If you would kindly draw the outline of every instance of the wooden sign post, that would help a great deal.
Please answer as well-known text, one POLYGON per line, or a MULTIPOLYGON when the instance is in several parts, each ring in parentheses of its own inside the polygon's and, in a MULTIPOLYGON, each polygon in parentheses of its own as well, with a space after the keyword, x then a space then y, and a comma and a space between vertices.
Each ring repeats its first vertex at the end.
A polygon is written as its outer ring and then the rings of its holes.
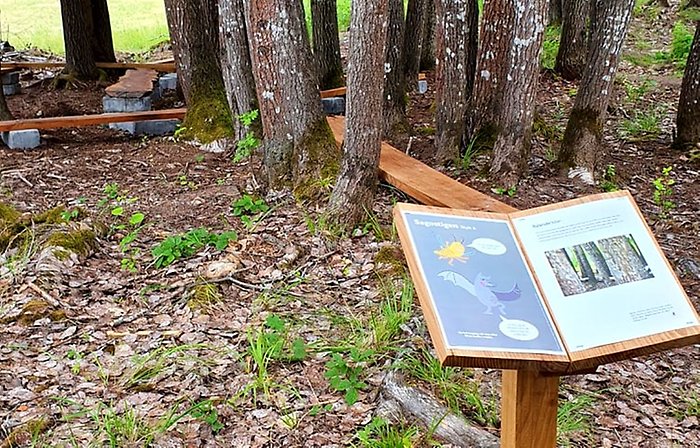
MULTIPOLYGON (((602 364, 700 342, 700 320, 628 192, 594 197, 518 213, 514 209, 437 171, 383 142, 379 170, 382 179, 424 204, 443 207, 427 211, 440 217, 427 224, 432 240, 418 249, 405 214, 412 206, 401 205, 395 209, 395 220, 430 333, 438 355, 444 365, 499 368, 503 370, 501 444, 502 448, 556 448, 556 438, 559 376, 586 373, 602 364), (497 289, 498 272, 488 278, 478 277, 464 270, 466 263, 487 260, 475 270, 495 265, 487 258, 503 255, 500 245, 463 234, 459 224, 460 216, 502 220, 510 227, 519 226, 518 236, 513 239, 523 260, 538 296, 524 297, 526 285, 522 284, 507 291, 497 289), (576 272, 560 262, 570 253, 601 250, 594 258, 598 262, 607 258, 613 268, 606 273, 602 261, 597 269, 600 279, 576 280, 576 272), (593 228, 605 233, 605 229, 625 229, 627 233, 601 239, 595 237, 563 240, 563 244, 552 250, 541 252, 535 244, 531 252, 521 249, 522 239, 550 242, 576 231, 582 237, 593 228), (439 313, 452 317, 448 322, 468 321, 476 326, 486 324, 487 329, 463 330, 447 334, 439 313), (562 223, 557 211, 568 206, 583 206, 578 225, 562 223), (627 252, 633 263, 616 263, 614 247, 627 252), (443 267, 421 263, 421 257, 442 260, 443 267), (594 314, 594 325, 586 321, 586 312, 594 314), (576 325, 576 320, 588 326, 583 332, 576 325), (451 209, 491 212, 482 214, 451 209), (516 347, 508 347, 508 339, 515 342, 516 347), (484 282, 476 289, 476 279, 484 282), (551 220, 547 218, 546 212, 553 212, 551 220), (444 292, 450 284, 456 289, 444 292), (426 278, 426 266, 432 274, 426 278), (595 201, 602 201, 597 211, 595 201), (579 302, 582 307, 570 309, 579 302), (472 307, 471 314, 463 307, 472 307)), ((343 117, 329 117, 328 121, 338 143, 343 142, 344 122, 343 117)), ((515 271, 512 264, 497 261, 496 265, 509 276, 515 271)))

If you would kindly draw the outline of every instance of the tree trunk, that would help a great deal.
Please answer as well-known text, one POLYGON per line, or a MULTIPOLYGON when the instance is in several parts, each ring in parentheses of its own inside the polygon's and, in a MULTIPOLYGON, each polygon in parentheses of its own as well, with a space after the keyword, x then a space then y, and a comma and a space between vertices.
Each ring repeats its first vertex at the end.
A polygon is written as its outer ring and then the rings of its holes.
POLYGON ((437 19, 436 26, 436 39, 437 67, 435 79, 436 89, 436 159, 441 163, 457 160, 459 156, 460 143, 464 130, 464 122, 467 106, 472 95, 478 42, 478 6, 476 0, 436 0, 437 19))
MULTIPOLYGON (((219 34, 221 53, 220 57, 223 79, 231 112, 233 116, 244 114, 257 108, 257 100, 250 56, 243 4, 243 0, 219 0, 219 34)), ((240 134, 241 128, 239 123, 234 123, 236 130, 240 134)), ((243 135, 236 135, 237 139, 243 135)))
POLYGON ((586 65, 587 55, 589 46, 588 31, 588 22, 590 17, 591 7, 591 0, 568 0, 565 7, 560 42, 555 65, 555 71, 561 75, 564 79, 571 80, 580 79, 586 65))
POLYGON ((562 23, 563 17, 564 6, 565 0, 551 0, 550 4, 547 24, 550 25, 558 25, 562 23))
POLYGON ((572 266, 564 249, 560 249, 553 251, 547 251, 546 256, 550 265, 555 273, 559 285, 564 296, 567 296, 581 293, 586 291, 585 287, 582 283, 580 278, 572 266))
POLYGON ((548 0, 533 0, 526 3, 515 2, 514 10, 514 28, 515 32, 507 59, 501 60, 506 64, 507 70, 499 100, 501 106, 494 117, 492 127, 496 129, 496 135, 490 169, 491 175, 501 179, 501 183, 508 187, 515 185, 522 175, 526 173, 531 144, 531 135, 540 57, 544 35, 544 18, 547 12, 548 0))
MULTIPOLYGON (((413 90, 417 88, 418 75, 420 70, 420 62, 422 54, 422 46, 423 32, 419 33, 405 32, 404 37, 403 51, 404 53, 404 66, 407 85, 409 90, 413 90)), ((408 0, 406 20, 406 30, 423 30, 425 17, 426 8, 424 4, 427 0, 408 0)))
POLYGON ((219 59, 218 20, 217 0, 165 0, 166 14, 179 80, 188 108, 183 124, 186 129, 184 136, 207 143, 231 136, 233 132, 232 118, 228 104, 219 59))
MULTIPOLYGON (((14 120, 14 118, 8 107, 4 93, 3 89, 0 85, 0 121, 14 120)), ((0 67, 1 69, 2 52, 0 49, 0 67)))
POLYGON ((263 148, 264 169, 268 187, 276 189, 293 185, 298 198, 313 197, 320 189, 319 181, 334 178, 337 173, 339 151, 322 110, 305 22, 302 4, 299 0, 253 0, 244 2, 248 19, 247 27, 260 113, 263 124, 264 143, 263 148))
POLYGON ((92 32, 90 24, 92 19, 91 4, 90 0, 60 0, 65 51, 66 55, 66 63, 63 73, 71 77, 82 80, 97 79, 98 75, 92 44, 92 32))
POLYGON ((587 183, 593 183, 595 169, 602 155, 603 142, 602 134, 606 111, 610 96, 619 59, 620 51, 627 32, 635 0, 594 0, 591 27, 592 33, 586 66, 567 125, 558 159, 559 163, 563 169, 569 169, 569 175, 577 177, 587 183))
POLYGON ((596 283, 598 282, 596 277, 585 253, 582 245, 575 245, 573 249, 577 260, 584 278, 587 283, 589 287, 595 287, 596 283))
POLYGON ((385 54, 385 66, 383 112, 383 136, 391 137, 408 132, 409 126, 406 115, 406 81, 404 69, 403 46, 405 30, 403 0, 389 0, 388 27, 385 54))
POLYGON ((95 61, 100 62, 115 62, 116 60, 113 43, 112 34, 109 11, 107 3, 107 0, 93 0, 91 3, 91 9, 92 47, 95 61))
POLYGON ((378 182, 378 169, 381 144, 381 131, 377 125, 382 116, 381 108, 383 93, 383 80, 388 0, 353 0, 352 5, 350 36, 350 45, 352 49, 348 62, 348 81, 346 127, 342 164, 336 185, 330 200, 330 211, 331 221, 341 225, 348 231, 366 217, 367 210, 371 210, 378 182))
POLYGON ((596 278, 606 286, 610 286, 613 276, 602 253, 595 242, 589 242, 584 244, 585 251, 589 256, 598 274, 596 278))
POLYGON ((514 10, 509 0, 487 0, 484 5, 481 21, 480 39, 475 82, 471 111, 466 120, 464 142, 469 142, 479 134, 485 137, 489 145, 493 143, 494 129, 483 129, 485 124, 491 123, 494 117, 498 115, 497 111, 501 104, 498 94, 505 88, 507 62, 513 37, 515 18, 514 10))
POLYGON ((324 90, 339 87, 345 84, 340 52, 339 34, 337 14, 337 0, 311 0, 311 9, 314 56, 317 64, 320 88, 324 90))
POLYGON ((424 0, 424 16, 421 43, 421 51, 420 70, 432 70, 435 66, 436 62, 435 49, 435 36, 436 14, 435 0, 424 0))
POLYGON ((680 147, 685 147, 700 143, 700 22, 697 22, 694 38, 688 58, 682 83, 676 123, 677 127, 677 134, 675 144, 680 147))

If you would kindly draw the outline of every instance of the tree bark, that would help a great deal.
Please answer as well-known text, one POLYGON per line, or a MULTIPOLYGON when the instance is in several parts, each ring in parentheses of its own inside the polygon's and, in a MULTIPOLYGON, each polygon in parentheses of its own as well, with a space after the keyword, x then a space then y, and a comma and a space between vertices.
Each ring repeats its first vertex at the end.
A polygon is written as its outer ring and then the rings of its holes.
POLYGON ((389 0, 388 26, 385 56, 384 96, 383 105, 383 137, 392 137, 408 132, 409 126, 406 114, 406 79, 404 70, 403 45, 405 28, 403 2, 402 0, 389 0))
POLYGON ((91 4, 91 21, 92 47, 95 61, 100 62, 116 62, 116 58, 114 50, 110 18, 107 0, 94 0, 90 2, 91 4))
MULTIPOLYGON (((14 120, 14 118, 11 112, 8 107, 4 93, 4 91, 0 85, 0 121, 14 120)), ((2 52, 0 49, 0 67, 1 69, 2 52)))
POLYGON ((499 100, 501 106, 494 117, 492 127, 496 129, 496 135, 490 169, 491 176, 500 178, 502 183, 508 187, 515 185, 522 175, 526 173, 531 144, 531 136, 536 90, 539 72, 539 63, 545 26, 544 19, 547 13, 548 0, 534 0, 527 2, 523 0, 514 4, 514 33, 511 47, 505 63, 507 70, 499 100))
POLYGON ((436 26, 436 37, 437 67, 435 79, 436 89, 436 159, 441 163, 457 160, 459 156, 461 139, 464 132, 465 114, 473 91, 478 39, 478 6, 476 0, 436 0, 437 19, 436 26))
POLYGON ((619 60, 620 51, 627 32, 635 0, 594 0, 591 27, 592 33, 587 63, 566 128, 558 160, 561 167, 569 170, 569 176, 576 177, 587 183, 593 183, 595 170, 603 152, 602 132, 607 108, 619 60))
POLYGON ((420 70, 432 70, 435 66, 436 62, 435 49, 435 36, 436 14, 435 0, 424 0, 424 16, 421 43, 421 49, 420 70))
POLYGON ((184 136, 207 143, 231 136, 233 132, 232 118, 227 100, 219 59, 218 18, 217 0, 165 0, 166 14, 179 80, 188 108, 183 124, 186 129, 184 136))
POLYGON ((676 146, 681 147, 696 145, 700 143, 700 22, 697 22, 694 38, 688 58, 682 83, 676 123, 677 127, 676 146))
POLYGON ((596 283, 598 283, 597 277, 595 276, 592 268, 585 253, 582 245, 575 245, 573 249, 582 272, 583 276, 587 279, 586 281, 589 286, 594 287, 596 283))
MULTIPOLYGON (((221 54, 220 59, 224 84, 230 109, 233 116, 241 115, 258 108, 247 34, 243 4, 243 0, 219 0, 219 34, 221 54)), ((239 134, 242 129, 239 123, 234 123, 238 138, 243 136, 239 134)))
POLYGON ((481 26, 479 48, 471 111, 466 120, 463 142, 469 142, 480 133, 487 136, 483 140, 488 140, 488 144, 492 144, 494 129, 483 129, 485 124, 491 123, 496 115, 501 104, 498 93, 504 89, 506 78, 507 60, 513 38, 515 19, 514 9, 509 0, 487 0, 484 5, 481 21, 481 26))
POLYGON ((591 9, 591 0, 568 0, 565 5, 560 42, 555 65, 555 71, 561 75, 564 79, 571 80, 580 79, 585 68, 588 50, 588 25, 591 9))
MULTIPOLYGON (((420 69, 420 64, 422 53, 423 33, 404 32, 404 39, 403 47, 404 55, 404 68, 407 85, 409 90, 415 90, 417 87, 418 76, 420 69)), ((426 10, 425 4, 426 0, 408 0, 406 20, 406 30, 423 30, 426 10)))
POLYGON ((348 61, 348 82, 346 124, 344 151, 340 172, 330 200, 330 211, 331 221, 341 225, 348 231, 366 217, 367 210, 371 210, 378 182, 378 169, 381 144, 381 131, 377 125, 382 115, 381 108, 383 93, 383 80, 388 0, 353 0, 352 5, 350 36, 350 45, 352 49, 348 61))
POLYGON ((613 277, 605 259, 602 253, 595 242, 589 242, 584 244, 585 251, 589 256, 598 273, 597 280, 606 286, 610 286, 613 277))
POLYGON ((263 147, 264 175, 268 187, 277 189, 292 185, 298 198, 315 196, 321 189, 318 181, 336 177, 340 154, 322 110, 305 22, 302 4, 299 0, 252 0, 245 2, 247 17, 247 28, 259 107, 263 125, 264 142, 263 147))
POLYGON ((339 87, 345 84, 340 52, 339 34, 337 14, 337 0, 311 0, 311 7, 313 42, 313 49, 317 66, 320 88, 324 90, 339 87))
POLYGON ((92 29, 91 25, 92 17, 91 4, 90 0, 60 0, 65 51, 66 55, 66 65, 62 73, 81 80, 97 79, 98 75, 92 44, 92 29))
POLYGON ((564 6, 565 0, 551 0, 549 8, 548 18, 547 25, 558 25, 562 23, 564 11, 564 6))
POLYGON ((567 296, 581 293, 586 291, 586 289, 578 275, 571 264, 567 255, 564 249, 560 249, 553 251, 547 251, 546 256, 550 265, 554 271, 559 285, 564 295, 567 296))

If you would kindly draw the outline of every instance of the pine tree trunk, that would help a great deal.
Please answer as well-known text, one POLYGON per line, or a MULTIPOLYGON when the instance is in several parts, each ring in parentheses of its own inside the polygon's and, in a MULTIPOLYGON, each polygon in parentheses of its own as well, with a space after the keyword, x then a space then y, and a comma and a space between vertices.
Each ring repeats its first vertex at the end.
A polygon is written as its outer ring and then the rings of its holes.
POLYGON ((610 286, 613 277, 605 259, 595 242, 587 242, 584 246, 586 252, 589 256, 598 273, 597 279, 605 285, 610 286))
POLYGON ((586 281, 588 286, 594 288, 596 283, 597 283, 597 279, 583 249, 582 245, 575 245, 574 248, 574 252, 584 277, 588 279, 586 281))
MULTIPOLYGON (((420 62, 422 54, 422 45, 423 33, 406 32, 404 35, 404 44, 403 44, 405 75, 408 89, 413 90, 417 88, 418 75, 420 70, 420 62)), ((409 0, 408 3, 406 19, 406 30, 423 30, 426 10, 425 4, 426 0, 409 0)))
POLYGON ((590 15, 591 0, 568 0, 565 5, 560 42, 555 65, 555 71, 561 75, 564 79, 571 80, 580 79, 586 65, 588 49, 588 23, 590 15))
POLYGON ((492 123, 494 117, 498 115, 498 109, 501 105, 498 93, 505 89, 507 62, 513 37, 515 18, 514 10, 509 0, 486 0, 484 6, 481 21, 480 39, 471 111, 466 120, 464 142, 469 142, 479 134, 490 144, 494 142, 495 129, 483 129, 485 125, 492 123))
POLYGON ((591 27, 592 33, 586 66, 567 125, 558 159, 562 168, 570 170, 568 175, 578 177, 586 183, 594 183, 594 173, 602 154, 603 143, 602 134, 606 111, 613 85, 621 48, 627 32, 635 0, 594 0, 591 27))
POLYGON ((543 21, 547 12, 548 0, 532 0, 524 3, 516 2, 514 14, 514 34, 511 48, 505 62, 507 70, 499 97, 500 107, 492 122, 496 131, 496 135, 490 169, 491 176, 499 178, 501 183, 508 187, 514 186, 526 171, 531 148, 531 135, 540 57, 545 25, 543 21))
POLYGON ((569 259, 564 249, 560 249, 555 251, 547 251, 546 256, 550 265, 555 273, 559 285, 562 291, 563 295, 567 296, 581 293, 586 291, 586 289, 577 273, 569 261, 569 259))
POLYGON ((116 60, 113 43, 111 26, 107 0, 93 0, 91 3, 91 9, 92 45, 95 61, 100 62, 115 62, 116 60))
POLYGON ((98 75, 92 44, 92 34, 90 25, 92 18, 90 0, 60 0, 66 58, 66 65, 62 73, 81 80, 97 79, 98 75))
POLYGON ((437 67, 435 79, 436 89, 436 159, 441 163, 457 160, 459 156, 461 139, 464 132, 465 115, 473 89, 478 41, 478 6, 476 0, 436 0, 437 19, 436 26, 436 39, 437 67))
POLYGON ((339 34, 337 14, 337 0, 311 0, 311 9, 314 56, 317 64, 320 88, 325 90, 339 87, 345 84, 340 52, 339 34))
POLYGON ((233 132, 232 118, 227 100, 219 59, 218 20, 217 0, 165 0, 166 15, 179 79, 188 108, 183 124, 186 129, 184 136, 207 143, 231 136, 233 132))
POLYGON ((322 110, 305 22, 302 4, 299 0, 252 0, 245 3, 248 21, 247 28, 264 137, 263 153, 265 176, 269 188, 277 189, 293 185, 298 197, 312 197, 317 192, 319 181, 336 177, 340 154, 322 110))
POLYGON ((403 46, 405 28, 403 2, 402 0, 388 0, 389 4, 387 38, 385 52, 385 66, 383 112, 383 137, 391 137, 408 132, 409 126, 406 115, 406 81, 404 69, 403 46))
POLYGON ((435 49, 435 37, 436 15, 436 9, 435 4, 436 0, 424 0, 424 16, 421 43, 421 49, 420 70, 432 70, 435 66, 436 62, 435 49))
POLYGON ((366 217, 367 210, 371 210, 378 182, 378 169, 381 144, 381 133, 376 124, 381 120, 381 112, 384 66, 384 49, 386 37, 386 21, 388 9, 388 0, 353 0, 352 5, 352 21, 350 29, 350 43, 352 50, 348 62, 348 84, 346 129, 342 164, 336 185, 330 200, 330 210, 331 220, 349 230, 366 217))
POLYGON ((700 144, 700 22, 697 22, 694 38, 688 58, 682 83, 676 123, 677 127, 677 135, 675 144, 680 147, 695 145, 700 144))
MULTIPOLYGON (((220 61, 221 61, 223 79, 232 116, 241 115, 257 108, 257 100, 250 56, 243 4, 243 0, 219 0, 219 36, 221 51, 220 61)), ((238 131, 242 130, 234 118, 234 126, 238 131)), ((243 136, 237 134, 237 139, 243 136)))

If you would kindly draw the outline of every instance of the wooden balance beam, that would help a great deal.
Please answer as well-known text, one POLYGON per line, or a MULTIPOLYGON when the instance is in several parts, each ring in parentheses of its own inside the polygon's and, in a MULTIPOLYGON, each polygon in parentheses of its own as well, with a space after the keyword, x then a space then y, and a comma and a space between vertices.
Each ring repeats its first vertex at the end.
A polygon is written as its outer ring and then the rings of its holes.
POLYGON ((183 119, 186 113, 186 108, 179 108, 177 109, 170 109, 150 111, 123 113, 114 113, 61 117, 52 117, 32 119, 24 119, 8 121, 0 121, 0 132, 34 129, 50 129, 72 127, 81 127, 99 125, 114 123, 156 120, 179 119, 183 119))
MULTIPOLYGON (((162 72, 175 72, 175 64, 171 62, 153 63, 139 63, 109 62, 98 62, 96 64, 98 68, 107 69, 150 69, 162 72)), ((65 66, 65 62, 3 62, 0 66, 4 69, 10 69, 14 70, 19 69, 31 69, 54 68, 61 68, 65 66)))
MULTIPOLYGON (((321 98, 328 98, 341 96, 345 96, 347 93, 347 86, 327 90, 321 91, 321 98)), ((426 76, 423 72, 418 75, 418 80, 425 80, 426 76)))

